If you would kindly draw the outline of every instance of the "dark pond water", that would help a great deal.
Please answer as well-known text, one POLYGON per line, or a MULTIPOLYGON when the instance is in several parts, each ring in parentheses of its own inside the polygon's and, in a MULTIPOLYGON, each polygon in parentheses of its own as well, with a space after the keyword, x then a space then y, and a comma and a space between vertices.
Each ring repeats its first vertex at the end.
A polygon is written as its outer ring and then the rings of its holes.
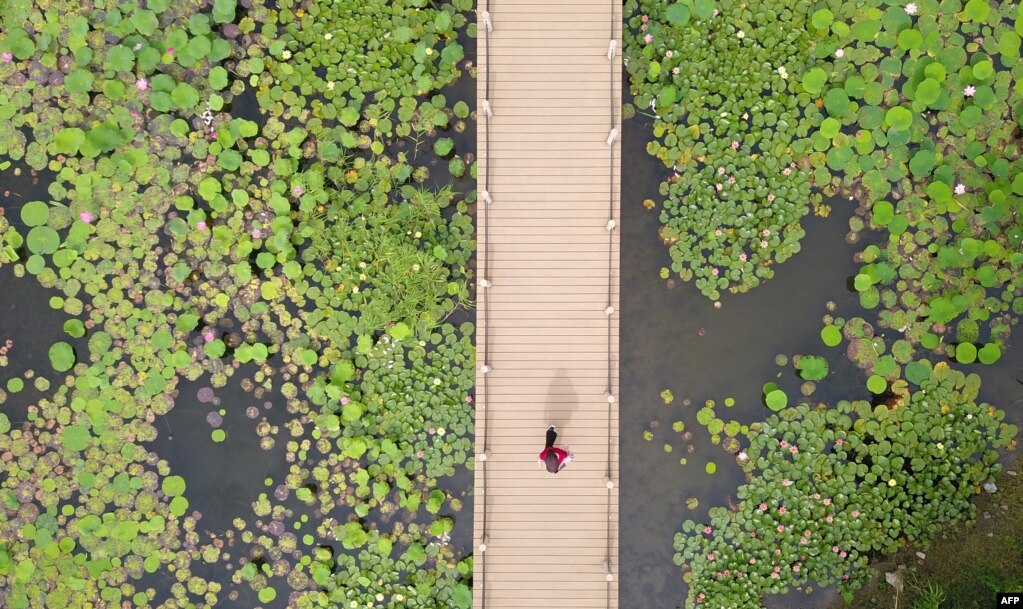
MULTIPOLYGON (((658 210, 647 211, 641 204, 647 197, 659 202, 658 186, 667 173, 662 164, 644 151, 652 131, 650 118, 640 115, 624 122, 622 187, 620 372, 622 413, 620 425, 620 607, 682 607, 687 589, 680 568, 673 564, 673 538, 684 520, 706 521, 709 507, 725 506, 745 477, 732 456, 710 441, 708 432, 696 420, 696 411, 709 399, 715 400, 717 417, 749 424, 772 414, 760 401, 763 383, 774 380, 793 400, 801 381, 790 366, 781 367, 774 362, 777 354, 817 354, 826 356, 832 370, 813 395, 813 402, 833 403, 840 399, 871 399, 865 376, 839 350, 825 347, 818 336, 829 300, 837 306, 833 314, 847 319, 858 315, 873 323, 877 313, 861 308, 856 294, 849 289, 849 279, 858 272, 853 257, 866 243, 850 244, 844 239, 857 202, 837 197, 827 202, 833 207, 829 218, 806 217, 803 222, 806 233, 801 252, 775 269, 775 277, 746 294, 723 294, 719 310, 689 283, 678 282, 672 290, 658 276, 659 269, 671 263, 667 248, 658 240, 658 210), (670 428, 679 419, 693 435, 691 443, 670 428), (666 406, 659 393, 670 388, 674 401, 666 406), (717 463, 716 475, 704 473, 708 460, 717 463), (687 497, 700 501, 695 511, 686 507, 687 497), (735 406, 727 409, 722 403, 725 397, 735 398, 735 406), (646 442, 642 433, 653 430, 653 439, 646 442)), ((1023 420, 1023 350, 1018 339, 995 366, 960 366, 964 371, 981 373, 983 381, 981 398, 1007 411, 1007 419, 1018 424, 1023 420)), ((803 590, 767 599, 767 607, 822 607, 838 597, 833 587, 807 594, 803 590)))

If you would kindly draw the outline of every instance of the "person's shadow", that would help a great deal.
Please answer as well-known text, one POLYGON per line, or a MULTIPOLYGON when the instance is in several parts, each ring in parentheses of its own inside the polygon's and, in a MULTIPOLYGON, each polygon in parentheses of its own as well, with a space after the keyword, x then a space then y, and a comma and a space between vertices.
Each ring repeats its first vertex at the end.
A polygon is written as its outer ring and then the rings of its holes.
POLYGON ((557 426, 559 437, 559 444, 564 444, 565 437, 563 434, 571 422, 574 412, 578 406, 578 398, 573 384, 562 367, 556 371, 554 379, 549 383, 545 404, 545 419, 544 424, 553 424, 557 426))

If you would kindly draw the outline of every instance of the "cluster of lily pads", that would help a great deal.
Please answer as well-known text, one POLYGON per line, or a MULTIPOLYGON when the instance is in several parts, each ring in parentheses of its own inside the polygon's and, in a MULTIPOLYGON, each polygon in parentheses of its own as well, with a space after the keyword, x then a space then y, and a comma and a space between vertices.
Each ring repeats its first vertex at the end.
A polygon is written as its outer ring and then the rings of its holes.
POLYGON ((769 2, 752 5, 711 0, 630 0, 625 7, 628 28, 625 34, 627 65, 636 106, 654 112, 653 136, 646 150, 674 172, 659 186, 663 201, 660 236, 670 248, 672 271, 715 301, 723 290, 745 292, 773 275, 772 264, 783 262, 798 251, 804 232, 799 222, 821 196, 810 192, 810 172, 805 158, 814 149, 809 134, 820 115, 799 83, 812 64, 812 38, 808 31, 810 2, 769 2))
POLYGON ((462 131, 472 112, 461 100, 452 109, 440 91, 469 67, 457 37, 468 30, 465 1, 436 7, 423 1, 277 3, 272 6, 232 0, 111 6, 102 2, 40 4, 18 0, 5 6, 0 32, 1 170, 45 180, 49 201, 26 201, 12 219, 0 215, 0 261, 56 292, 50 303, 70 315, 65 338, 48 350, 61 382, 0 436, 0 601, 10 608, 130 601, 136 607, 208 606, 250 588, 260 603, 327 607, 347 603, 468 607, 471 559, 459 560, 449 540, 462 499, 437 481, 471 465, 473 326, 443 323, 469 297, 473 193, 427 183, 429 170, 417 147, 426 141, 458 178, 467 173, 471 152, 459 157, 445 130, 462 131), (274 425, 254 407, 235 405, 211 413, 212 441, 227 439, 221 419, 248 414, 265 449, 283 443, 292 471, 233 520, 234 530, 199 533, 200 506, 190 505, 187 472, 177 472, 147 445, 160 437, 154 422, 173 409, 178 388, 185 378, 218 387, 237 382, 259 400, 268 392, 286 403, 287 422, 274 425), (194 564, 225 564, 226 579, 206 579, 194 564), (254 93, 263 115, 244 106, 254 93), (292 534, 309 522, 316 533, 292 534), (161 586, 149 574, 170 574, 161 586), (394 27, 379 37, 382 20, 394 27))
POLYGON ((999 470, 998 449, 1010 445, 1017 430, 1001 422, 1005 413, 989 405, 976 403, 981 378, 975 374, 965 375, 944 363, 914 362, 914 389, 891 403, 875 405, 865 401, 841 401, 832 407, 802 404, 750 425, 748 459, 740 462, 750 480, 738 490, 739 504, 735 509, 711 508, 709 523, 686 521, 675 539, 675 563, 686 566, 686 580, 691 584, 686 607, 721 604, 737 607, 761 607, 762 597, 815 581, 823 585, 836 584, 846 593, 871 577, 868 558, 895 550, 901 543, 931 540, 941 525, 972 514, 971 496, 999 470))
POLYGON ((1023 232, 1018 213, 1023 203, 1023 162, 1018 134, 1023 121, 1023 69, 1020 59, 1023 18, 1018 3, 971 0, 964 3, 923 2, 894 5, 873 1, 821 8, 813 14, 813 26, 824 35, 816 47, 821 64, 806 74, 803 86, 824 96, 826 115, 814 137, 829 144, 810 160, 820 171, 814 180, 824 186, 827 169, 835 173, 828 190, 850 191, 860 195, 861 212, 851 221, 852 239, 867 227, 887 232, 886 244, 865 247, 855 285, 864 307, 881 309, 880 324, 904 333, 907 340, 969 364, 986 346, 989 359, 1005 342, 1023 307, 1023 232))

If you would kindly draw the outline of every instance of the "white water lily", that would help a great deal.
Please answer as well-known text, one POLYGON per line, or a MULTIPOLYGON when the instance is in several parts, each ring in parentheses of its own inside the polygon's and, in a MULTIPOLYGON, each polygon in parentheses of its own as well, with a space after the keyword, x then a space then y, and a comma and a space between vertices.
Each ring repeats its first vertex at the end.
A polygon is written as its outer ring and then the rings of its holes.
POLYGON ((916 15, 918 6, 914 3, 908 3, 904 9, 907 14, 912 15, 916 15))

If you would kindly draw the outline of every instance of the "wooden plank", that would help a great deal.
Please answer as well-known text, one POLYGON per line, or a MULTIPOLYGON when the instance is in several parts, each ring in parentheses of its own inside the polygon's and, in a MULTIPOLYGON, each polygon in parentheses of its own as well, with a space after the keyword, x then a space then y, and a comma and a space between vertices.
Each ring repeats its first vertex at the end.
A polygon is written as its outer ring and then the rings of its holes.
POLYGON ((621 106, 620 53, 610 63, 605 56, 611 37, 621 50, 621 3, 613 0, 480 0, 479 9, 489 11, 495 29, 490 35, 479 21, 477 98, 488 100, 495 114, 488 120, 480 110, 477 115, 478 189, 489 191, 495 203, 477 206, 477 267, 494 285, 477 291, 477 358, 486 353, 492 369, 485 379, 477 361, 477 448, 485 441, 491 456, 476 465, 474 609, 545 607, 600 609, 617 608, 617 581, 606 582, 604 562, 610 554, 612 572, 617 574, 617 485, 609 492, 604 481, 610 456, 611 478, 618 480, 618 404, 607 404, 604 393, 610 382, 612 393, 618 393, 618 319, 604 314, 611 280, 611 306, 618 309, 618 233, 605 231, 609 212, 617 221, 620 207, 620 145, 607 146, 606 139, 621 106), (577 459, 555 477, 537 468, 536 460, 548 422, 560 424, 559 444, 570 446, 577 459), (481 554, 483 509, 487 509, 488 549, 481 554), (488 481, 485 493, 481 481, 485 467, 488 481), (486 591, 482 575, 484 562, 487 566, 486 591))

